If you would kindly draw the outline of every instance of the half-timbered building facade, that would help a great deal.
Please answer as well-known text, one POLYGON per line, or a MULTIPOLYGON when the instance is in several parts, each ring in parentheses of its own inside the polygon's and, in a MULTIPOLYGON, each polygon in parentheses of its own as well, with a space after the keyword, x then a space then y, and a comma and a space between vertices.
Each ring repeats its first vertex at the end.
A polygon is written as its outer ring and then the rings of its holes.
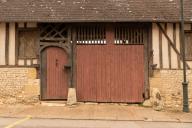
MULTIPOLYGON (((126 0, 34 0, 0 0, 0 99, 2 103, 9 103, 9 98, 16 102, 36 102, 39 100, 69 100, 69 89, 75 89, 77 101, 87 102, 141 103, 154 96, 154 90, 160 92, 160 98, 165 106, 180 109, 182 106, 182 45, 180 39, 180 35, 179 0, 126 0)), ((192 69, 192 0, 184 0, 185 20, 186 55, 188 79, 190 81, 189 88, 190 107, 192 107, 192 69)))

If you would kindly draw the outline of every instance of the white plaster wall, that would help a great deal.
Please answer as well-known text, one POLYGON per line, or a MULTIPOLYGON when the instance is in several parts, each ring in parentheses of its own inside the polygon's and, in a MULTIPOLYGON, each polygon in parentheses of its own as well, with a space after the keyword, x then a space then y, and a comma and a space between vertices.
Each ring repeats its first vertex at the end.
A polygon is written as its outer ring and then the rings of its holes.
MULTIPOLYGON (((153 22, 152 29, 152 46, 154 53, 153 60, 153 64, 157 64, 157 68, 160 68, 160 64, 159 45, 159 29, 155 22, 154 24, 153 22)), ((164 35, 162 33, 162 51, 163 67, 164 69, 168 69, 169 68, 169 64, 168 47, 168 41, 164 35)), ((171 48, 171 68, 174 69, 178 69, 179 63, 182 69, 182 61, 180 61, 178 64, 178 58, 176 53, 172 47, 171 48)), ((179 24, 176 24, 176 47, 179 52, 181 52, 180 49, 180 29, 179 24)), ((173 41, 173 23, 167 23, 167 34, 172 41, 173 41)), ((188 29, 186 30, 192 29, 191 26, 191 24, 187 24, 186 26, 185 24, 185 30, 188 29)), ((162 27, 165 28, 165 23, 161 23, 162 27)), ((192 62, 188 62, 188 64, 192 63, 192 62)), ((192 68, 191 65, 190 67, 192 68)))
MULTIPOLYGON (((180 47, 180 28, 179 24, 176 24, 176 47, 179 52, 181 52, 180 47)), ((180 64, 182 68, 182 61, 180 61, 180 64)))
POLYGON ((18 65, 19 65, 23 66, 24 64, 24 60, 19 59, 18 61, 18 65))
MULTIPOLYGON (((163 60, 162 58, 163 62, 163 68, 167 68, 168 69, 169 68, 169 64, 168 51, 168 41, 164 35, 163 33, 162 35, 162 56, 163 60)), ((165 24, 161 24, 163 28, 164 30, 165 28, 165 24)))
POLYGON ((5 47, 6 33, 6 24, 4 23, 0 23, 0 65, 5 65, 5 47))
MULTIPOLYGON (((178 68, 177 54, 176 53, 172 47, 170 45, 171 49, 171 68, 174 69, 178 68)), ((173 37, 174 39, 173 34, 174 30, 173 29, 173 24, 169 23, 167 25, 167 33, 173 43, 174 40, 173 37)))
POLYGON ((15 65, 15 44, 16 40, 15 35, 15 23, 10 23, 9 26, 9 65, 15 65))
POLYGON ((160 64, 159 51, 159 33, 158 26, 155 24, 153 24, 152 27, 153 31, 152 32, 152 40, 153 54, 153 64, 157 64, 157 68, 160 68, 160 64))

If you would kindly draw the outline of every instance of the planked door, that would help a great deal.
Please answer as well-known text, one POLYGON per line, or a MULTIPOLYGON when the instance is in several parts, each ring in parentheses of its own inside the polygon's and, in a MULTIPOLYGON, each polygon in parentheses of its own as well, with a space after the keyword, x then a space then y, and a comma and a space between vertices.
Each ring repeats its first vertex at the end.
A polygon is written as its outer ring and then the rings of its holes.
MULTIPOLYGON (((138 28, 134 29, 129 26, 127 28, 123 26, 116 31, 113 27, 108 27, 105 32, 102 31, 106 29, 103 29, 98 27, 94 27, 92 33, 88 27, 88 31, 92 34, 89 39, 89 35, 83 36, 81 35, 82 27, 81 28, 80 33, 78 37, 80 38, 76 48, 77 55, 76 56, 76 75, 77 97, 78 101, 104 102, 125 102, 134 103, 143 102, 144 84, 144 42, 143 44, 144 39, 143 33, 143 28, 138 28), (89 40, 92 39, 92 41, 82 41, 80 40, 89 40), (81 37, 85 37, 88 39, 81 39, 81 37), (126 42, 129 44, 122 44, 126 42), (93 33, 97 33, 94 36, 93 33), (97 39, 92 38, 97 37, 97 39), (88 43, 91 42, 91 44, 88 43)), ((87 31, 85 26, 85 31, 87 31)))
POLYGON ((92 45, 87 46, 79 45, 77 48, 77 93, 77 97, 79 101, 84 101, 107 102, 143 102, 144 82, 144 54, 143 56, 144 49, 143 45, 116 46, 96 46, 92 45))
POLYGON ((56 99, 60 100, 61 99, 67 99, 68 85, 68 73, 67 69, 64 68, 64 65, 67 65, 67 55, 65 51, 63 49, 55 47, 49 47, 44 50, 42 54, 42 76, 42 99, 47 100, 56 99))

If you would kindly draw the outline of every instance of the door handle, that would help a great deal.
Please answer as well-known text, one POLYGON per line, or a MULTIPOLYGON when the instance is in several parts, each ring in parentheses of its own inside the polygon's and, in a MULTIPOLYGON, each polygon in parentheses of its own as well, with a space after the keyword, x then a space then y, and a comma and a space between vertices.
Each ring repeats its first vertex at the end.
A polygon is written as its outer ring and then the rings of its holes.
POLYGON ((70 69, 71 67, 71 65, 67 65, 69 64, 65 65, 64 64, 64 69, 70 69))

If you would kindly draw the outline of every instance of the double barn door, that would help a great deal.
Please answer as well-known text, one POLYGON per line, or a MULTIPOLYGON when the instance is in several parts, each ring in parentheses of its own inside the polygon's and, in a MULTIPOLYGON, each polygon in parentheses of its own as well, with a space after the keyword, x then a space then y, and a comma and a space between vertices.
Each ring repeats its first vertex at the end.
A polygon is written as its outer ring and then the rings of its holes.
MULTIPOLYGON (((80 101, 105 102, 141 102, 145 99, 143 97, 144 89, 144 43, 146 40, 145 34, 147 31, 141 26, 121 26, 115 27, 95 25, 91 26, 87 25, 76 27, 75 32, 76 40, 75 38, 73 56, 73 78, 77 94, 77 100, 80 101)), ((67 99, 67 91, 69 86, 69 82, 70 75, 64 67, 68 63, 66 51, 60 48, 53 47, 45 49, 42 55, 45 59, 42 61, 45 65, 43 71, 47 71, 42 75, 44 75, 43 84, 44 84, 43 99, 67 99)))
POLYGON ((78 41, 76 49, 77 53, 76 56, 76 79, 77 97, 79 101, 107 102, 143 102, 144 82, 144 34, 145 31, 141 28, 135 28, 131 26, 120 26, 112 27, 108 26, 103 28, 95 26, 92 29, 84 27, 84 29, 81 28, 77 29, 77 41, 78 41))
POLYGON ((81 46, 77 47, 77 75, 76 73, 77 79, 77 97, 79 101, 84 101, 107 102, 143 102, 144 80, 144 76, 143 45, 134 46, 132 45, 128 46, 124 46, 108 45, 101 46, 81 46))

